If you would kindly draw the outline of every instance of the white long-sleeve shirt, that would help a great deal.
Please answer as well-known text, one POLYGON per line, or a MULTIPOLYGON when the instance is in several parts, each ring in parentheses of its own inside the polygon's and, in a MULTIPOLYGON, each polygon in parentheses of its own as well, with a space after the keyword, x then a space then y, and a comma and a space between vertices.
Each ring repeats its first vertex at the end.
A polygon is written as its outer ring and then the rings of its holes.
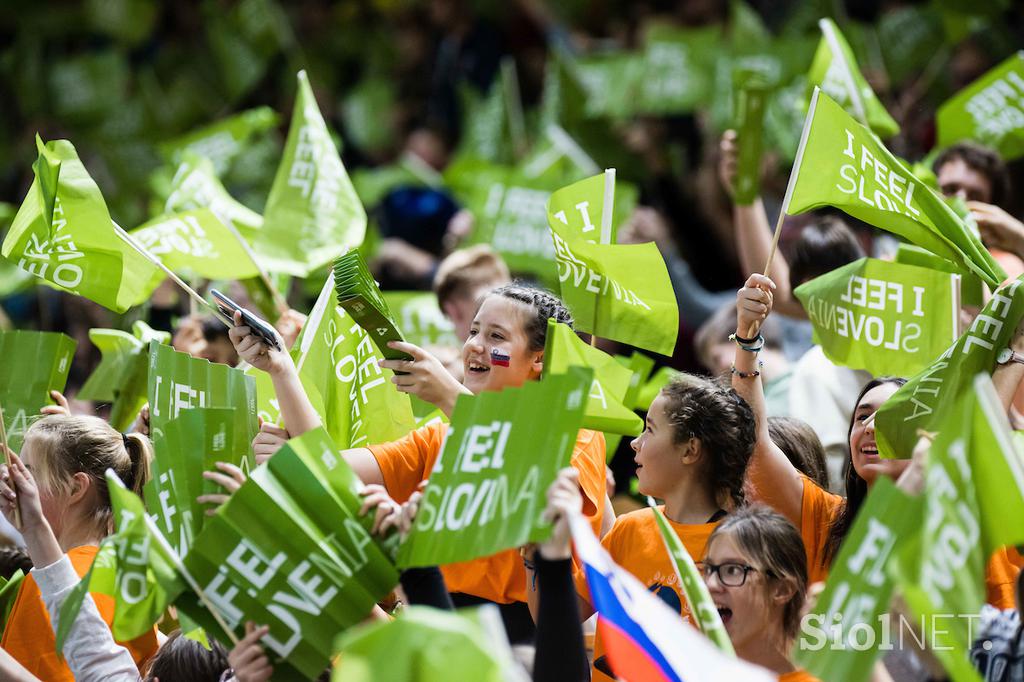
MULTIPOLYGON (((131 654, 123 647, 116 643, 110 629, 100 615, 91 595, 87 593, 63 646, 62 653, 77 682, 139 682, 141 678, 131 654)), ((69 593, 79 583, 79 578, 66 554, 56 562, 43 568, 33 568, 31 572, 39 588, 42 599, 47 609, 54 632, 58 629, 61 608, 69 593)))

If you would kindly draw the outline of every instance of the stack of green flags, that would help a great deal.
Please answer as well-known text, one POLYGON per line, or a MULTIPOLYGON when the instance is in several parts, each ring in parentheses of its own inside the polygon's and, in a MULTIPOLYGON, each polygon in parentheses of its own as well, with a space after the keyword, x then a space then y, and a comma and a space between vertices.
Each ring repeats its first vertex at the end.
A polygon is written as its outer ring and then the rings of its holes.
MULTIPOLYGON (((321 428, 289 441, 266 464, 253 471, 248 481, 210 518, 183 561, 190 577, 218 612, 225 626, 241 637, 247 619, 270 627, 270 633, 261 640, 279 679, 313 679, 321 673, 334 653, 333 644, 336 634, 364 620, 376 603, 397 584, 398 575, 388 555, 388 547, 368 532, 374 519, 358 515, 362 502, 359 479, 338 455, 338 448, 321 428)), ((178 600, 179 609, 224 642, 229 639, 207 609, 191 598, 178 600)))
POLYGON ((149 327, 145 322, 138 320, 132 324, 132 334, 116 329, 93 328, 89 330, 89 339, 101 351, 101 361, 80 390, 77 398, 113 403, 109 420, 112 426, 119 431, 127 431, 146 402, 149 350, 151 340, 165 345, 171 341, 171 335, 167 332, 158 332, 149 327))
POLYGON ((63 391, 66 383, 77 344, 75 340, 61 333, 16 330, 0 332, 0 387, 0 399, 9 447, 16 452, 20 451, 26 431, 43 406, 52 404, 50 390, 63 391))
POLYGON ((413 529, 400 547, 397 562, 400 567, 441 565, 489 556, 503 550, 546 539, 550 534, 550 524, 540 521, 540 514, 546 505, 546 491, 561 468, 568 466, 586 405, 593 374, 589 369, 570 366, 565 374, 547 376, 542 382, 526 382, 522 387, 458 398, 444 445, 425 489, 413 529))
POLYGON ((367 331, 380 352, 388 359, 408 359, 408 354, 387 347, 390 341, 404 341, 386 301, 360 253, 353 249, 335 261, 333 268, 335 286, 338 304, 348 312, 360 327, 367 331))

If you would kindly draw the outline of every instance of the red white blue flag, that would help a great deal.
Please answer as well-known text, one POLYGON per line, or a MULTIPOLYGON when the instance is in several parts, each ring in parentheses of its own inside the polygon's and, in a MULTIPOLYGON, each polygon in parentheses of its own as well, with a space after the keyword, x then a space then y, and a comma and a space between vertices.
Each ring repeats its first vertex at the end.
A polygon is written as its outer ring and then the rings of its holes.
POLYGON ((768 682, 777 679, 765 669, 726 656, 709 640, 652 594, 634 577, 616 564, 598 542, 589 524, 577 515, 569 518, 576 554, 584 569, 593 604, 599 615, 598 629, 605 647, 607 658, 616 677, 627 682, 705 682, 709 680, 743 680, 747 682, 768 682))
POLYGON ((509 367, 510 363, 511 357, 500 350, 495 348, 491 350, 491 362, 492 366, 509 367))

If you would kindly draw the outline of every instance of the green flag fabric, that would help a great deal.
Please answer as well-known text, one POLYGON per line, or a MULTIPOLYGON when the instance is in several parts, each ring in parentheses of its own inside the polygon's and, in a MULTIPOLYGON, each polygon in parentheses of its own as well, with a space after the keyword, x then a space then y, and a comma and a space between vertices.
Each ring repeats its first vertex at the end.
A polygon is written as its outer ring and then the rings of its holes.
POLYGON ((190 152, 209 159, 217 175, 224 174, 252 137, 269 130, 277 125, 278 115, 269 107, 258 107, 231 116, 160 144, 160 150, 169 162, 176 165, 181 162, 183 153, 190 152))
POLYGON ((797 160, 790 178, 785 211, 796 214, 826 205, 835 206, 854 217, 899 236, 976 273, 994 290, 1007 276, 984 247, 977 235, 972 233, 944 201, 916 177, 878 141, 870 131, 856 122, 834 101, 819 90, 815 90, 805 124, 797 160))
POLYGON ((236 442, 249 443, 257 432, 255 385, 252 378, 239 369, 193 357, 187 353, 179 352, 169 346, 150 342, 147 394, 150 409, 150 432, 154 441, 162 436, 165 423, 178 417, 183 410, 198 407, 236 408, 231 428, 236 442))
POLYGON ((900 263, 960 275, 961 302, 963 306, 972 306, 979 309, 984 306, 983 285, 980 279, 972 272, 966 269, 959 268, 949 261, 935 255, 920 247, 911 244, 900 243, 893 262, 900 263))
POLYGON ((929 451, 924 507, 924 520, 918 544, 902 546, 899 565, 900 587, 911 610, 922 619, 930 647, 955 682, 980 679, 967 654, 974 636, 968 617, 940 617, 946 614, 974 616, 986 601, 985 574, 987 560, 998 547, 1024 542, 1024 526, 1007 520, 1024 518, 1024 459, 1014 446, 1006 414, 989 376, 980 373, 947 413, 948 418, 929 451))
POLYGON ((995 370, 997 354, 1007 347, 1017 325, 1024 314, 1024 274, 995 292, 990 300, 965 333, 936 360, 912 378, 882 405, 876 414, 875 427, 879 453, 884 457, 909 458, 917 439, 917 430, 938 431, 949 413, 970 392, 972 379, 981 371, 990 374, 995 370))
POLYGON ((264 221, 262 216, 239 202, 231 196, 217 177, 213 162, 190 151, 186 151, 181 153, 181 161, 176 170, 164 208, 166 213, 175 213, 205 208, 209 209, 222 222, 233 225, 242 235, 251 241, 262 229, 264 221))
POLYGON ((888 612, 895 584, 890 567, 902 542, 908 542, 917 533, 922 521, 922 503, 899 490, 891 479, 879 476, 835 559, 824 591, 819 597, 813 610, 803 621, 801 632, 794 649, 793 658, 798 665, 819 678, 863 682, 870 679, 873 666, 886 637, 882 622, 888 612))
POLYGON ((558 470, 568 465, 593 375, 590 370, 571 366, 565 374, 548 376, 541 382, 526 382, 522 387, 458 398, 444 445, 428 481, 414 527, 399 549, 397 564, 401 567, 441 565, 475 559, 530 542, 538 542, 550 535, 550 524, 540 521, 548 486, 555 480, 558 470))
POLYGON ((735 652, 728 634, 703 579, 700 575, 692 558, 666 519, 661 509, 653 505, 651 509, 670 558, 689 605, 689 609, 701 631, 724 653, 735 657, 735 652))
POLYGON ((127 431, 146 402, 149 345, 152 340, 167 345, 172 338, 168 332, 155 331, 140 319, 132 324, 132 334, 116 329, 93 328, 89 330, 89 339, 101 352, 101 362, 89 377, 78 394, 79 399, 113 403, 109 421, 116 430, 127 431))
POLYGON ((830 18, 822 18, 819 22, 822 38, 807 77, 808 95, 814 87, 819 87, 858 121, 868 126, 882 138, 892 137, 899 132, 899 126, 885 109, 860 71, 852 49, 839 29, 830 18))
POLYGON ((234 232, 209 209, 198 209, 156 218, 135 229, 129 234, 168 267, 174 271, 210 279, 245 279, 259 276, 259 269, 238 232, 234 232))
POLYGON ((335 260, 333 269, 335 288, 338 299, 338 305, 345 309, 351 316, 368 334, 380 352, 388 359, 410 359, 406 353, 390 348, 387 344, 392 341, 403 341, 404 339, 392 315, 389 307, 360 252, 354 248, 335 260))
POLYGON ((998 151, 1005 160, 1013 160, 1024 156, 1024 50, 1017 52, 958 93, 938 109, 936 116, 938 135, 937 146, 944 147, 961 140, 975 140, 998 151))
POLYGON ((3 242, 2 254, 23 269, 63 290, 89 299, 119 313, 145 300, 162 278, 162 273, 118 235, 99 189, 82 164, 73 145, 65 140, 54 140, 45 145, 37 138, 40 158, 34 166, 35 178, 3 242))
POLYGON ((576 327, 580 330, 666 355, 673 355, 679 324, 677 303, 664 261, 656 245, 652 243, 632 245, 604 245, 578 241, 571 243, 561 235, 562 224, 549 213, 549 220, 558 269, 561 297, 573 314, 576 327))
POLYGON ((581 82, 586 92, 586 101, 585 112, 588 117, 626 118, 632 114, 636 106, 637 91, 642 80, 644 64, 642 54, 626 51, 604 51, 576 59, 581 82))
POLYGON ((918 372, 928 366, 956 340, 960 312, 959 275, 869 258, 862 258, 804 283, 793 291, 802 303, 813 326, 813 341, 821 345, 827 357, 838 365, 865 370, 874 375, 906 375, 918 372))
POLYGON ((17 569, 8 579, 0 578, 0 636, 6 628, 7 621, 16 599, 24 576, 22 569, 17 569))
POLYGON ((708 99, 712 91, 712 79, 714 58, 722 38, 721 29, 717 26, 694 29, 677 27, 663 23, 655 23, 645 28, 643 42, 643 76, 639 87, 638 105, 642 113, 659 115, 687 113, 692 111, 708 99))
POLYGON ((582 423, 583 428, 632 436, 638 435, 643 428, 643 420, 623 404, 633 372, 602 351, 583 342, 570 327, 549 318, 544 355, 544 377, 565 373, 570 366, 591 368, 594 374, 589 392, 582 423))
POLYGON ((734 105, 735 126, 738 132, 738 148, 737 167, 734 191, 734 201, 740 205, 749 205, 760 193, 761 160, 763 147, 764 118, 770 92, 767 81, 760 72, 750 69, 739 69, 734 75, 735 94, 734 105))
POLYGON ((347 249, 359 246, 365 237, 367 221, 366 213, 356 194, 318 107, 305 71, 300 71, 297 76, 298 90, 285 150, 264 209, 264 227, 254 238, 253 247, 268 269, 303 277, 335 258, 347 249))
POLYGON ((75 340, 61 333, 17 330, 0 332, 0 387, 0 399, 9 447, 16 452, 20 452, 26 430, 39 414, 42 407, 53 403, 49 391, 63 391, 66 383, 77 344, 75 340))
POLYGON ((60 651, 87 592, 109 595, 114 599, 114 615, 111 627, 114 637, 119 641, 128 641, 144 634, 161 618, 165 609, 186 588, 176 569, 176 562, 152 533, 142 501, 124 485, 114 472, 108 469, 106 473, 107 485, 114 514, 116 532, 104 540, 88 572, 68 596, 61 608, 56 638, 57 650, 60 651))
MULTIPOLYGON (((504 682, 509 679, 504 673, 504 667, 512 661, 496 606, 485 606, 448 611, 421 606, 409 606, 394 621, 370 623, 351 630, 338 637, 339 662, 346 662, 351 658, 360 659, 373 673, 373 679, 414 680, 422 682, 504 682), (498 631, 485 625, 492 620, 498 631)), ((331 680, 335 682, 352 682, 337 666, 331 680)))
POLYGON ((319 403, 319 413, 330 436, 343 448, 364 447, 373 443, 390 442, 407 434, 416 425, 408 395, 399 391, 392 382, 393 372, 377 365, 384 357, 369 335, 344 308, 336 305, 333 275, 328 275, 321 292, 293 348, 292 355, 300 376, 315 406, 319 403))
POLYGON ((444 314, 439 307, 437 297, 431 292, 409 291, 386 291, 381 293, 395 320, 407 341, 419 346, 433 346, 438 345, 460 348, 465 340, 456 338, 453 324, 444 314))
MULTIPOLYGON (((286 443, 267 464, 253 471, 251 477, 207 523, 185 558, 185 566, 223 617, 224 623, 240 637, 246 619, 268 625, 271 632, 261 640, 275 668, 275 679, 309 679, 319 676, 333 653, 333 636, 363 620, 373 607, 397 582, 397 573, 376 539, 366 531, 373 518, 359 516, 358 479, 339 456, 337 447, 321 428, 286 443)), ((187 602, 181 607, 192 619, 220 637, 221 630, 205 610, 187 602)))

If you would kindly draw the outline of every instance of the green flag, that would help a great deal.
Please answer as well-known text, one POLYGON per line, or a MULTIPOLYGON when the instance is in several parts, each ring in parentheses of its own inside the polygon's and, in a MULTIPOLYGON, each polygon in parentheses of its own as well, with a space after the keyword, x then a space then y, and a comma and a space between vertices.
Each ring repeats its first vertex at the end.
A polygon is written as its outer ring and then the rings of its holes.
POLYGON ((553 193, 548 205, 548 221, 555 250, 561 296, 572 312, 578 329, 667 355, 673 354, 678 331, 678 307, 664 261, 656 245, 652 243, 633 245, 595 244, 587 242, 587 235, 601 234, 596 226, 601 224, 604 190, 603 176, 596 176, 553 193))
POLYGON ((0 578, 0 636, 6 628, 6 626, 9 616, 21 587, 21 583, 24 578, 24 574, 22 570, 18 568, 8 579, 0 578))
POLYGON ((153 536, 142 501, 124 485, 114 472, 107 469, 106 480, 114 515, 116 532, 104 540, 88 572, 68 596, 61 608, 56 638, 57 650, 61 650, 87 591, 108 595, 114 599, 115 608, 111 628, 116 641, 128 641, 144 634, 160 619, 164 611, 186 587, 176 571, 176 563, 159 541, 153 536))
POLYGON ((127 431, 146 402, 148 366, 148 352, 150 340, 169 345, 171 334, 154 330, 141 320, 133 322, 131 334, 115 329, 94 328, 89 330, 89 339, 101 352, 101 362, 89 377, 78 394, 79 399, 113 403, 109 421, 116 430, 127 431))
POLYGON ((408 395, 398 391, 392 382, 393 372, 377 365, 384 356, 372 341, 369 334, 342 308, 336 304, 333 276, 329 275, 319 296, 293 348, 292 354, 303 384, 314 389, 322 407, 320 415, 331 437, 343 448, 364 447, 373 443, 388 442, 402 437, 414 427, 415 423, 408 395))
POLYGON ((270 107, 258 107, 231 116, 160 144, 159 148, 169 162, 176 165, 181 162, 184 152, 190 152, 209 159, 212 163, 216 174, 220 175, 226 172, 233 161, 252 138, 277 126, 278 116, 270 107))
POLYGON ((979 309, 984 306, 983 283, 974 273, 966 269, 959 268, 949 261, 933 254, 922 248, 911 244, 900 243, 893 262, 925 268, 947 273, 960 275, 960 293, 962 306, 973 306, 979 309))
POLYGON ((50 395, 51 390, 63 391, 66 383, 77 344, 75 340, 61 333, 17 330, 0 332, 0 387, 0 399, 9 447, 16 452, 20 451, 25 433, 44 405, 53 404, 50 395))
POLYGON ((911 79, 921 74, 931 61, 937 57, 948 59, 948 48, 943 45, 944 40, 942 22, 938 12, 932 7, 920 5, 910 5, 890 9, 879 17, 877 26, 878 42, 888 74, 894 84, 899 85, 907 84, 911 79))
MULTIPOLYGON (((654 366, 654 360, 648 356, 634 350, 629 357, 618 355, 614 356, 617 362, 629 369, 631 374, 628 388, 620 403, 632 410, 647 410, 649 402, 641 407, 637 407, 637 396, 653 370, 654 366)), ((619 434, 606 434, 606 459, 609 463, 614 457, 623 436, 619 434)))
POLYGON ((898 566, 900 586, 910 609, 920 617, 931 648, 955 682, 980 679, 967 655, 974 635, 970 624, 985 602, 985 566, 992 553, 1005 545, 1024 542, 1024 526, 1007 520, 1024 518, 1024 460, 1014 446, 1006 414, 988 375, 980 373, 946 413, 948 417, 929 451, 923 521, 918 544, 903 545, 898 566))
POLYGON ((264 227, 254 239, 254 248, 268 269, 304 277, 349 249, 361 245, 366 232, 367 216, 347 174, 316 102, 305 71, 298 72, 298 90, 285 150, 264 209, 264 227))
POLYGON ((794 292, 806 311, 814 331, 813 340, 822 347, 827 357, 837 365, 866 370, 874 375, 908 375, 926 368, 956 340, 960 313, 959 275, 914 266, 868 258, 862 258, 800 285, 794 292))
MULTIPOLYGON (((409 606, 393 621, 369 623, 350 630, 338 638, 336 647, 339 651, 339 663, 347 663, 352 657, 362 661, 373 674, 371 679, 390 680, 415 680, 419 682, 504 682, 509 679, 503 672, 505 665, 511 664, 508 646, 496 607, 486 606, 448 611, 421 606, 409 606), (483 624, 483 619, 496 621, 497 632, 483 624)), ((336 667, 332 678, 333 682, 352 682, 347 669, 336 667)))
POLYGON ((661 509, 653 505, 651 509, 670 558, 689 605, 689 610, 700 629, 722 652, 735 657, 735 652, 720 616, 704 582, 698 571, 693 559, 667 521, 661 509))
POLYGON ((249 443, 258 430, 256 415, 256 399, 253 379, 239 369, 193 357, 187 353, 179 352, 169 346, 150 342, 147 396, 150 407, 150 431, 154 440, 162 436, 164 425, 179 416, 182 410, 198 407, 236 408, 232 426, 236 442, 249 443))
POLYGON ((805 123, 799 151, 790 179, 784 206, 786 213, 797 214, 825 205, 835 206, 854 217, 906 239, 962 267, 969 268, 994 289, 1007 277, 976 236, 972 233, 944 201, 916 177, 878 141, 870 131, 855 121, 835 102, 819 90, 815 90, 805 123))
POLYGON ((823 34, 807 77, 807 91, 809 96, 815 87, 819 87, 862 124, 867 125, 882 138, 892 137, 899 132, 899 126, 885 109, 860 71, 850 45, 833 21, 823 17, 818 23, 823 34))
POLYGON ((643 71, 637 101, 639 111, 646 114, 666 115, 691 112, 708 101, 712 90, 714 58, 722 39, 721 29, 717 26, 701 28, 678 28, 668 23, 654 23, 645 28, 643 42, 643 71))
POLYGON ((643 428, 643 420, 623 404, 633 372, 602 351, 583 342, 570 327, 549 319, 544 356, 544 377, 564 374, 570 366, 591 368, 594 373, 582 422, 583 428, 632 436, 638 435, 643 428))
POLYGON ((389 342, 403 341, 404 339, 391 313, 390 309, 359 250, 352 249, 337 259, 333 267, 334 282, 339 306, 346 310, 361 327, 368 332, 373 342, 384 357, 391 359, 409 359, 408 354, 388 347, 389 342))
POLYGON ((245 279, 259 276, 259 268, 253 261, 248 248, 243 244, 241 235, 220 220, 208 209, 198 209, 160 217, 146 223, 130 233, 140 244, 172 270, 210 279, 245 279))
POLYGON ((917 533, 922 520, 922 505, 920 499, 911 497, 900 491, 890 478, 879 477, 862 507, 835 560, 824 591, 819 597, 813 610, 804 618, 800 635, 794 649, 793 658, 798 665, 819 678, 863 682, 869 679, 880 648, 886 644, 887 632, 883 625, 895 585, 890 568, 902 543, 909 542, 917 533))
POLYGON ((468 158, 477 159, 493 163, 506 163, 512 161, 512 149, 505 109, 501 79, 495 78, 487 93, 481 93, 473 86, 467 83, 459 84, 458 93, 461 110, 462 130, 455 153, 455 159, 468 158))
POLYGON ((577 63, 580 80, 586 92, 586 101, 585 112, 588 117, 607 117, 615 119, 630 117, 636 106, 636 96, 641 85, 644 66, 642 53, 624 51, 604 51, 578 58, 577 63))
POLYGON ((734 113, 739 145, 734 194, 734 201, 741 205, 749 205, 760 193, 761 162, 765 111, 770 93, 768 83, 759 70, 748 69, 739 69, 734 74, 735 97, 734 104, 734 113))
POLYGON ((208 208, 222 222, 233 225, 242 235, 251 241, 262 229, 264 220, 262 216, 243 205, 231 196, 217 177, 212 161, 187 150, 181 153, 181 161, 173 178, 170 191, 165 203, 165 213, 175 213, 204 208, 208 208))
POLYGON ((971 389, 971 381, 980 372, 993 373, 999 352, 1008 347, 1017 324, 1024 315, 1024 288, 1019 287, 1024 280, 1023 276, 998 289, 967 331, 934 362, 913 377, 883 404, 876 414, 875 424, 878 449, 883 457, 909 458, 917 439, 917 430, 938 431, 950 412, 971 389))
POLYGON ((1004 159, 1013 160, 1024 156, 1024 51, 1018 51, 957 94, 939 108, 936 117, 938 132, 937 146, 944 147, 963 139, 973 139, 997 150, 1004 159))
POLYGON ((146 300, 162 278, 162 272, 134 249, 118 234, 99 189, 79 159, 74 147, 67 140, 54 140, 41 147, 40 158, 34 166, 35 178, 3 242, 2 254, 30 273, 68 292, 85 297, 114 311, 123 313, 130 307, 146 300), (52 192, 52 200, 46 196, 52 192))
MULTIPOLYGON (((322 672, 333 652, 333 636, 364 619, 374 605, 397 581, 396 571, 366 527, 373 519, 358 517, 358 479, 338 455, 337 447, 320 428, 288 442, 267 464, 253 471, 251 477, 210 520, 196 539, 184 564, 230 628, 239 634, 246 619, 268 625, 271 631, 262 641, 280 679, 313 678, 322 672)), ((189 616, 215 633, 221 632, 206 612, 187 602, 183 607, 189 616)))
POLYGON ((530 542, 538 542, 550 535, 550 525, 540 520, 547 488, 555 480, 558 470, 568 465, 593 375, 590 370, 571 366, 565 374, 549 376, 540 382, 527 382, 522 387, 458 398, 444 445, 429 479, 414 527, 399 549, 397 563, 400 567, 441 565, 480 558, 530 542))
POLYGON ((460 348, 465 340, 456 339, 452 322, 445 316, 439 307, 437 297, 431 292, 409 291, 386 291, 382 294, 406 340, 418 346, 440 345, 460 348))

